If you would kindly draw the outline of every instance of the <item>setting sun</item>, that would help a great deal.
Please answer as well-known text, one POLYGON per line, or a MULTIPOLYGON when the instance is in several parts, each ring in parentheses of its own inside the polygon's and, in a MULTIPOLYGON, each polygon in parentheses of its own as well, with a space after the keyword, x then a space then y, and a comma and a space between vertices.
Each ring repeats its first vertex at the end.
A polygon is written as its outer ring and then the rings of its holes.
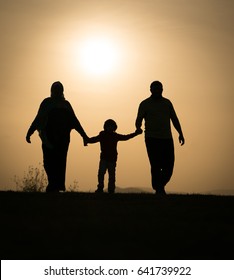
POLYGON ((108 74, 110 72, 114 71, 117 66, 119 58, 119 53, 116 46, 112 41, 105 38, 92 38, 83 42, 79 47, 80 48, 79 53, 79 61, 84 71, 89 74, 98 75, 108 74))

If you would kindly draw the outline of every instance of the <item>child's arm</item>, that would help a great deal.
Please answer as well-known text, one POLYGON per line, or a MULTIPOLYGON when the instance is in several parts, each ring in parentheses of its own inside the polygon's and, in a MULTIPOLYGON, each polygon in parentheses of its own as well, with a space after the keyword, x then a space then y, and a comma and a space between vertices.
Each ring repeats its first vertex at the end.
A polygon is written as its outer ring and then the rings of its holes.
POLYGON ((88 138, 87 143, 95 143, 100 142, 100 135, 97 136, 88 138))
POLYGON ((141 129, 137 129, 134 133, 126 134, 128 135, 117 134, 118 136, 118 140, 121 141, 125 141, 135 137, 140 134, 142 134, 142 130, 141 129))

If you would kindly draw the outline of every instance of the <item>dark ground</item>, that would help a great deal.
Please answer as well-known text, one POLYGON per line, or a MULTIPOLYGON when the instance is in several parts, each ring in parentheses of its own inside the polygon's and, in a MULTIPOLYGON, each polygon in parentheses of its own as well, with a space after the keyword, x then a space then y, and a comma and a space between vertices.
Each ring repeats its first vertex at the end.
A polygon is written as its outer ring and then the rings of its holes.
POLYGON ((61 193, 57 194, 35 193, 0 192, 0 206, 1 238, 0 253, 1 259, 113 259, 153 259, 157 260, 182 259, 205 259, 216 260, 234 259, 234 196, 181 195, 169 195, 164 198, 158 198, 152 194, 131 194, 99 195, 91 193, 61 193))

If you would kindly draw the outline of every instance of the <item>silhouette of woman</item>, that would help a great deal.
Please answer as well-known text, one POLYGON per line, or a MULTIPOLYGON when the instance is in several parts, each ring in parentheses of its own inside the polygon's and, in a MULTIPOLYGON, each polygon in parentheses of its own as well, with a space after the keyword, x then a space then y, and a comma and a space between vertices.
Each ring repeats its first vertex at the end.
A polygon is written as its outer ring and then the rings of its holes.
POLYGON ((64 98, 64 90, 63 85, 59 82, 54 82, 51 87, 51 96, 44 99, 40 105, 38 112, 27 133, 26 138, 27 143, 31 143, 30 136, 37 130, 42 141, 43 161, 48 180, 48 185, 46 189, 47 192, 52 192, 65 191, 65 185, 66 163, 68 149, 70 141, 70 133, 73 128, 83 137, 85 143, 88 138, 85 132, 75 114, 70 103, 64 98))

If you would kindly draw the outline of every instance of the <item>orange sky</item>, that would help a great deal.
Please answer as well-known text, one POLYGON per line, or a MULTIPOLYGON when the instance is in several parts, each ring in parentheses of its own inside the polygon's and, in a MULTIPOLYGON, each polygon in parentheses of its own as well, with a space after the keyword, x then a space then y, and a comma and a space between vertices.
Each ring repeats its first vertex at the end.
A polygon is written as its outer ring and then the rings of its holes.
MULTIPOLYGON (((231 189, 234 194, 233 157, 233 75, 234 23, 233 14, 234 2, 230 0, 217 1, 213 0, 168 0, 164 1, 150 0, 141 1, 133 0, 108 1, 50 0, 26 0, 18 1, 9 0, 0 2, 1 50, 0 54, 1 114, 0 122, 1 134, 0 189, 9 189, 14 187, 13 175, 22 177, 29 165, 37 166, 42 160, 40 141, 36 132, 32 137, 32 145, 26 144, 25 134, 38 109, 40 102, 50 94, 50 87, 53 82, 59 80, 64 84, 66 97, 71 103, 81 123, 89 136, 95 136, 102 130, 103 122, 110 117, 116 120, 119 133, 126 134, 134 131, 134 124, 139 103, 149 96, 149 86, 152 80, 160 80, 164 85, 164 96, 171 100, 180 119, 186 141, 184 146, 180 147, 174 130, 176 157, 174 175, 167 187, 168 192, 205 193, 217 190, 221 193, 231 189), (103 39, 111 43, 117 59, 106 73, 93 72, 84 65, 80 56, 86 42, 99 38, 103 39)), ((146 187, 150 189, 150 171, 144 143, 144 135, 118 144, 117 187, 146 187)), ((96 187, 99 156, 99 144, 83 147, 81 138, 76 132, 72 133, 67 165, 67 186, 77 179, 81 191, 94 191, 96 187)))

